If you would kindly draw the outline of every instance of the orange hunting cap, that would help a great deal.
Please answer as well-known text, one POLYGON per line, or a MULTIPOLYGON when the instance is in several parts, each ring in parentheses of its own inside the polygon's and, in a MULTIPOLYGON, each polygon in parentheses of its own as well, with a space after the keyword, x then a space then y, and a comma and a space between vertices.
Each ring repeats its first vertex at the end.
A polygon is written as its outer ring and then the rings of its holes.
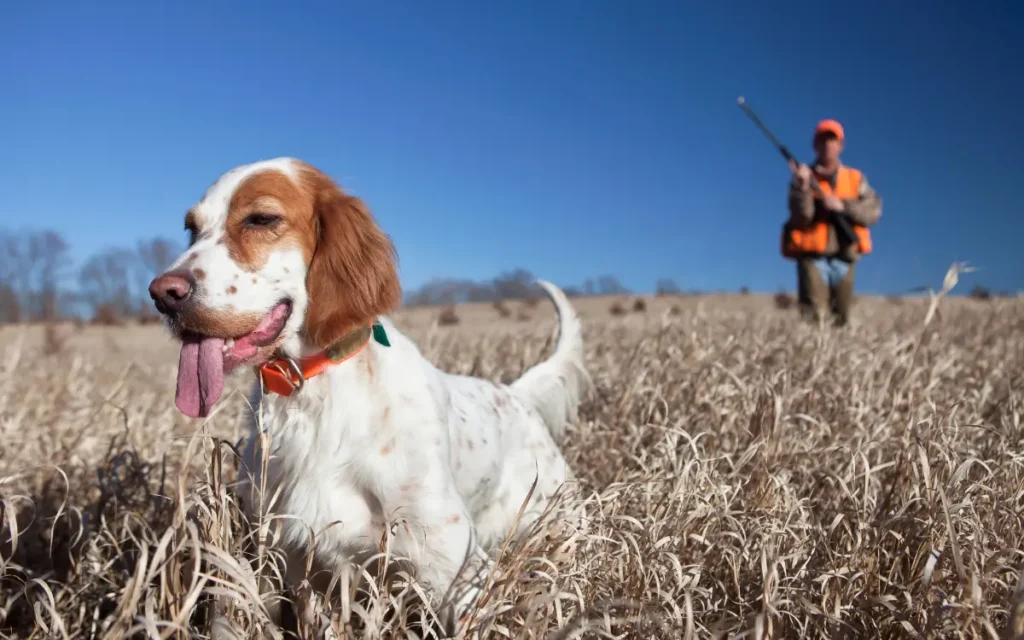
POLYGON ((844 130, 842 126, 838 121, 831 119, 826 119, 819 122, 815 130, 815 137, 823 133, 832 133, 837 136, 837 139, 844 140, 844 130))

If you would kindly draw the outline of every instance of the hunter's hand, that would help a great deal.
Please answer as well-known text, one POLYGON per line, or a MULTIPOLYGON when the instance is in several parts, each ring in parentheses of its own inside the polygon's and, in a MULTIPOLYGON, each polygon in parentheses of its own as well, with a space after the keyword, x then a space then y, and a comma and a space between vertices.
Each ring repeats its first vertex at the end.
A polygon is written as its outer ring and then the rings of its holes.
POLYGON ((831 195, 823 197, 823 203, 826 209, 836 212, 842 212, 844 209, 844 203, 842 199, 831 195))
POLYGON ((811 168, 805 164, 801 164, 793 170, 794 176, 794 184, 802 191, 807 191, 810 187, 812 176, 811 168))

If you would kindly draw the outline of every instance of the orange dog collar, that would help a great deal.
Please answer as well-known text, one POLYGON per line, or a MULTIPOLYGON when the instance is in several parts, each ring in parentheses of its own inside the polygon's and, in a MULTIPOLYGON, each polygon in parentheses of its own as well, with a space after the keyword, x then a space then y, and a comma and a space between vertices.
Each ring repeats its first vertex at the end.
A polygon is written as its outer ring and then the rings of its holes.
POLYGON ((369 343, 371 337, 383 346, 389 347, 390 344, 383 326, 375 322, 372 326, 363 327, 348 334, 322 352, 303 358, 276 358, 257 367, 257 373, 260 379, 264 393, 271 392, 287 397, 304 385, 305 381, 322 373, 332 366, 347 361, 362 351, 369 343))

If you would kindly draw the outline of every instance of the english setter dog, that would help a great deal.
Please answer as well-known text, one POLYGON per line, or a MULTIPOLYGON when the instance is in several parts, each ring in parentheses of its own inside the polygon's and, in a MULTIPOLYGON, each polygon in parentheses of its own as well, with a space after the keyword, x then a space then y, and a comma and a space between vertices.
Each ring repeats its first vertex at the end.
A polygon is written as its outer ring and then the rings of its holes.
POLYGON ((560 486, 574 477, 559 448, 568 424, 576 422, 579 397, 590 380, 583 365, 582 329, 577 315, 563 292, 549 282, 538 282, 553 302, 559 319, 559 336, 551 356, 508 385, 443 372, 431 364, 385 315, 399 305, 401 293, 393 246, 361 200, 345 193, 325 173, 297 159, 281 158, 233 168, 218 179, 184 217, 191 246, 148 288, 156 306, 181 344, 175 406, 192 418, 206 417, 222 395, 226 374, 245 367, 257 372, 250 400, 254 413, 243 462, 251 483, 277 499, 273 511, 284 515, 279 543, 287 559, 286 582, 303 580, 311 531, 318 532, 312 549, 315 566, 330 571, 378 552, 384 531, 398 520, 392 550, 410 561, 419 581, 434 600, 451 604, 450 630, 480 593, 479 580, 466 578, 494 568, 486 550, 533 525, 560 486))

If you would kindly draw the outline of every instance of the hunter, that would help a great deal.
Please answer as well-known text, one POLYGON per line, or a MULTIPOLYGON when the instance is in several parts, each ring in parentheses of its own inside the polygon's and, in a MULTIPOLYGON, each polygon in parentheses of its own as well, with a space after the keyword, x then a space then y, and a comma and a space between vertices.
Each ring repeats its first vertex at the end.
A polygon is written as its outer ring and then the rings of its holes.
POLYGON ((789 219, 783 230, 782 255, 797 262, 798 298, 801 311, 810 319, 821 322, 831 314, 836 325, 842 326, 848 322, 854 293, 855 265, 859 258, 872 250, 871 236, 868 228, 876 224, 881 214, 881 198, 861 171, 841 164, 840 157, 845 142, 844 129, 836 120, 823 120, 816 127, 813 138, 813 147, 817 155, 813 166, 791 164, 794 176, 789 189, 789 219), (855 237, 853 242, 846 242, 836 226, 835 216, 844 216, 855 237), (812 188, 812 180, 820 187, 820 192, 812 188))

